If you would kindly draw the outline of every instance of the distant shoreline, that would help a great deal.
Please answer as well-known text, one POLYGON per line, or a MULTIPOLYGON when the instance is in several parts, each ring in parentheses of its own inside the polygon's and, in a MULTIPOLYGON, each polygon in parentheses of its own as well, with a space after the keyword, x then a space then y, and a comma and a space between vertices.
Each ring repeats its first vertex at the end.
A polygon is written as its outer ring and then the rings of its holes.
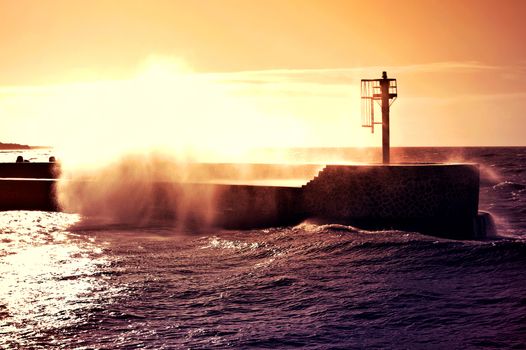
POLYGON ((0 142, 0 150, 23 150, 42 149, 49 148, 51 147, 43 146, 32 146, 14 143, 4 143, 0 142))

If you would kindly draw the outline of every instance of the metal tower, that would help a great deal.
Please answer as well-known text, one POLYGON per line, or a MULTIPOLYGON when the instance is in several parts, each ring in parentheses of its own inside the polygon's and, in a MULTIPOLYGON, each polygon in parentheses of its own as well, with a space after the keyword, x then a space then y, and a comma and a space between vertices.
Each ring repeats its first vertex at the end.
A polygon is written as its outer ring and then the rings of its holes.
POLYGON ((390 106, 397 97, 397 84, 396 79, 387 79, 387 73, 384 71, 381 79, 361 79, 361 87, 362 127, 371 127, 371 132, 374 133, 374 124, 382 124, 382 145, 383 163, 387 165, 390 161, 390 145, 389 122, 389 114, 390 106), (375 122, 374 117, 374 100, 380 105, 382 113, 382 122, 375 122))

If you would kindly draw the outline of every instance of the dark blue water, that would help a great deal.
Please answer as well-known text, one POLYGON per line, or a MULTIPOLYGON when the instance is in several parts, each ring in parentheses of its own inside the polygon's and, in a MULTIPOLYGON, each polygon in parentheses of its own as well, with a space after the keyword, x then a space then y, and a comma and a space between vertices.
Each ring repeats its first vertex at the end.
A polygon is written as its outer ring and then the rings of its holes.
MULTIPOLYGON (((69 349, 162 348, 208 349, 297 348, 315 349, 394 348, 456 349, 465 348, 526 348, 526 148, 395 149, 395 159, 428 161, 463 160, 482 163, 481 209, 491 211, 499 230, 499 239, 480 241, 458 241, 441 239, 412 232, 393 231, 369 232, 346 226, 303 223, 297 226, 247 231, 183 231, 170 227, 86 226, 78 215, 40 212, 0 212, 0 346, 6 348, 65 348, 69 349)), ((330 150, 319 150, 320 157, 330 150)))

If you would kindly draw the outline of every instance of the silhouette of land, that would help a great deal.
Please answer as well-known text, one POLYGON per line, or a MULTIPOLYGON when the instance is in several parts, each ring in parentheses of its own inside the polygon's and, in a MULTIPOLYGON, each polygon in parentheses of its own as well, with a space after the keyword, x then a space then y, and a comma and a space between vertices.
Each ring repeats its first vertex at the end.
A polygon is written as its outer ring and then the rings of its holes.
POLYGON ((0 142, 0 150, 26 150, 30 149, 47 148, 43 146, 32 146, 14 143, 4 143, 0 142))

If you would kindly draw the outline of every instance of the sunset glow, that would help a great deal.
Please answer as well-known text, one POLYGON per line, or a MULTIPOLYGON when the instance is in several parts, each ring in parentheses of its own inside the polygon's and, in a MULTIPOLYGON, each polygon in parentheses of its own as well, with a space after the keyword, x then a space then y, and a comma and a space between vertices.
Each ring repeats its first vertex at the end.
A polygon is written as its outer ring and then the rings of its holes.
POLYGON ((277 1, 247 2, 230 0, 206 2, 168 1, 128 1, 126 5, 116 2, 48 1, 21 4, 6 0, 0 2, 1 32, 4 54, 0 59, 0 137, 1 141, 54 146, 64 157, 86 160, 90 153, 100 159, 102 148, 108 156, 121 151, 154 148, 174 150, 179 154, 236 157, 250 149, 261 147, 378 146, 381 139, 360 127, 359 79, 377 77, 384 69, 399 80, 400 98, 392 110, 392 146, 518 145, 523 143, 525 98, 526 94, 523 29, 520 16, 525 5, 521 1, 495 2, 414 1, 367 3, 356 1, 277 1))

